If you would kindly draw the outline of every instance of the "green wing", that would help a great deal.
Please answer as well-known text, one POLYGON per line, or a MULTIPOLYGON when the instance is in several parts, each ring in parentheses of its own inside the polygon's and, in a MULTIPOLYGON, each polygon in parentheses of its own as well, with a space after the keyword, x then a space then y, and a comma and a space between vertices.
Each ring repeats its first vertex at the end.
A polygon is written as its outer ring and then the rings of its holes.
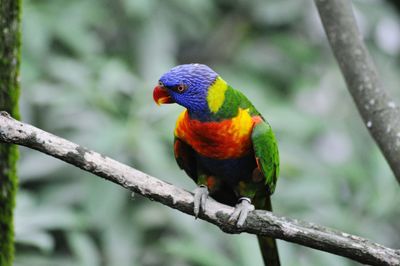
POLYGON ((274 192, 279 173, 279 155, 277 143, 273 132, 270 126, 266 121, 262 120, 262 121, 256 124, 253 129, 251 138, 252 138, 253 147, 258 166, 260 170, 263 174, 265 178, 266 185, 268 186, 270 194, 274 192))

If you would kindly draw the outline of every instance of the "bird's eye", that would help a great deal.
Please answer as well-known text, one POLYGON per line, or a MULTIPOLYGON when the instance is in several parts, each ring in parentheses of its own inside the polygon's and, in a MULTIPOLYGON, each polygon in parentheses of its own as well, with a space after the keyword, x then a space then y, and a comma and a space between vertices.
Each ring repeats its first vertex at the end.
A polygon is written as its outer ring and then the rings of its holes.
POLYGON ((160 87, 164 87, 164 86, 163 82, 159 81, 158 84, 160 87))
POLYGON ((173 89, 179 93, 183 93, 187 88, 187 86, 183 84, 179 84, 181 85, 178 85, 173 89))

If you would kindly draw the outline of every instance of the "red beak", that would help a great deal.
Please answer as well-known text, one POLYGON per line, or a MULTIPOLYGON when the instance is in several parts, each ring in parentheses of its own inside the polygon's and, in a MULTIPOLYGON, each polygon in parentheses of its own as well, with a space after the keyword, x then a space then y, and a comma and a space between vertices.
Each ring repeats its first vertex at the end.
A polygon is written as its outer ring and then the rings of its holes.
POLYGON ((170 103, 174 103, 174 102, 171 97, 167 90, 164 87, 160 86, 156 86, 154 89, 153 94, 153 98, 157 105, 170 103))

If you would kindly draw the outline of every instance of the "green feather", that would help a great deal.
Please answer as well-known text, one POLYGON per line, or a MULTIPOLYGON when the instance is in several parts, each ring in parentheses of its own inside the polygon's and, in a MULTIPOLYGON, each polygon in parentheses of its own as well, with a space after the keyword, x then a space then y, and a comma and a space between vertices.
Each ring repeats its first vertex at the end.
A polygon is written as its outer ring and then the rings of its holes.
POLYGON ((277 143, 273 132, 270 126, 266 121, 262 121, 254 126, 251 137, 252 139, 254 152, 263 173, 265 177, 266 184, 268 185, 270 194, 274 192, 278 176, 279 176, 279 155, 277 143))
POLYGON ((220 120, 227 119, 234 117, 238 114, 239 108, 245 109, 249 109, 250 115, 252 116, 256 115, 260 115, 256 109, 244 94, 239 91, 234 89, 228 84, 228 88, 225 93, 225 98, 224 102, 216 114, 213 114, 213 118, 216 120, 220 120))

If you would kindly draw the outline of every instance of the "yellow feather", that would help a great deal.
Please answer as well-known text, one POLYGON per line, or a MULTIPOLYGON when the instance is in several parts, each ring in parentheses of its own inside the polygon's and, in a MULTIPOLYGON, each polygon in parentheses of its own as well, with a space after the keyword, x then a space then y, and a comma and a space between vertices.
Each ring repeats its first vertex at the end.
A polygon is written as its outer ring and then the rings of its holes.
POLYGON ((237 116, 232 119, 232 126, 233 126, 232 130, 234 134, 238 137, 246 136, 251 134, 251 131, 253 126, 253 122, 251 117, 249 113, 249 109, 245 109, 239 108, 239 112, 237 116))
POLYGON ((208 91, 207 100, 208 106, 211 112, 216 113, 217 113, 220 108, 222 105, 225 99, 225 91, 227 90, 228 86, 226 82, 220 77, 217 77, 216 81, 211 86, 208 91))
POLYGON ((179 125, 183 123, 183 121, 185 118, 187 112, 186 108, 185 110, 181 112, 177 119, 175 128, 174 133, 176 137, 180 137, 183 138, 185 133, 185 132, 180 129, 179 125))

